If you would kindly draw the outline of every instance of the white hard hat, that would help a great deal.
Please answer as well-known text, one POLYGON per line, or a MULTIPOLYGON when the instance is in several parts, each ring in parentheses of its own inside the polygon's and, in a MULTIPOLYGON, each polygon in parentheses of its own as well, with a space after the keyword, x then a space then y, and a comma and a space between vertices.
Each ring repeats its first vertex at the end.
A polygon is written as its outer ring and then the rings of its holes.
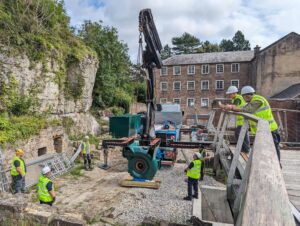
POLYGON ((198 152, 194 153, 194 154, 199 160, 201 158, 201 154, 198 152))
POLYGON ((241 90, 241 95, 250 94, 255 93, 255 91, 253 87, 249 86, 244 86, 241 90))
POLYGON ((231 86, 227 89, 226 94, 238 93, 238 88, 235 86, 231 86))
POLYGON ((49 166, 45 166, 42 170, 42 174, 46 174, 50 172, 51 170, 49 166))

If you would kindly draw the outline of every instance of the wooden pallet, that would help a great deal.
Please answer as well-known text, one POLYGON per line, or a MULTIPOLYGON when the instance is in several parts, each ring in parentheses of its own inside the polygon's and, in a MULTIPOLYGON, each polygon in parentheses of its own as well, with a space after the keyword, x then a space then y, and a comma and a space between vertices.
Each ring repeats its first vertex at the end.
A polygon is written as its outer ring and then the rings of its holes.
POLYGON ((126 178, 120 181, 120 186, 127 187, 135 187, 146 188, 159 189, 161 182, 160 180, 144 181, 145 182, 139 181, 133 181, 133 179, 131 178, 126 178))

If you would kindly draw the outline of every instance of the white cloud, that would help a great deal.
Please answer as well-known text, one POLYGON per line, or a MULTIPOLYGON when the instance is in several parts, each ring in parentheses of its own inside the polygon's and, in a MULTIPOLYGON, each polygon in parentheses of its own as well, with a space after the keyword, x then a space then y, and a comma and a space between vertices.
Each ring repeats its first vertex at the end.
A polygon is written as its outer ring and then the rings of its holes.
POLYGON ((171 44, 171 38, 179 36, 184 32, 190 33, 203 40, 208 40, 212 42, 219 42, 224 38, 232 38, 234 34, 237 30, 241 30, 250 41, 252 48, 257 44, 264 47, 270 44, 291 31, 300 32, 300 28, 298 24, 300 20, 300 15, 298 12, 300 5, 300 0, 288 0, 284 1, 280 0, 253 0, 249 1, 245 0, 172 0, 84 0, 65 0, 67 12, 71 18, 71 25, 78 26, 85 20, 97 21, 102 20, 104 25, 115 26, 118 30, 120 39, 129 45, 129 53, 133 62, 135 62, 138 48, 138 15, 140 10, 146 8, 151 8, 154 19, 162 44, 171 44), (92 1, 103 2, 103 7, 94 7, 98 4, 91 4, 92 1))

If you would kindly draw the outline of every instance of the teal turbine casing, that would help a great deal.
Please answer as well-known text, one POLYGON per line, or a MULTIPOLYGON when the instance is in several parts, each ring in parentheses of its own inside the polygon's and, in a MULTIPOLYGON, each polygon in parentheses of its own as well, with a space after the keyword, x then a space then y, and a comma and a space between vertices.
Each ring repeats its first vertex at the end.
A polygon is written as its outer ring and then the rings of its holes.
POLYGON ((148 155, 149 149, 151 147, 145 146, 140 146, 139 147, 138 142, 135 142, 128 146, 123 148, 123 155, 128 161, 128 172, 133 178, 149 180, 152 180, 156 173, 159 167, 159 161, 156 157, 157 147, 154 151, 154 153, 152 157, 149 153, 148 155))

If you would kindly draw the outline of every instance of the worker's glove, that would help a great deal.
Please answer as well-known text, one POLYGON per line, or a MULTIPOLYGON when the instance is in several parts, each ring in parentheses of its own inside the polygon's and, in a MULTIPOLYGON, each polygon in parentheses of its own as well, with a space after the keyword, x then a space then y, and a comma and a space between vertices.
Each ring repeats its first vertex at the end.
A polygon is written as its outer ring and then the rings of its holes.
POLYGON ((55 196, 53 199, 53 204, 55 202, 56 198, 55 196))
POLYGON ((94 154, 90 154, 91 159, 95 158, 94 157, 94 154))

